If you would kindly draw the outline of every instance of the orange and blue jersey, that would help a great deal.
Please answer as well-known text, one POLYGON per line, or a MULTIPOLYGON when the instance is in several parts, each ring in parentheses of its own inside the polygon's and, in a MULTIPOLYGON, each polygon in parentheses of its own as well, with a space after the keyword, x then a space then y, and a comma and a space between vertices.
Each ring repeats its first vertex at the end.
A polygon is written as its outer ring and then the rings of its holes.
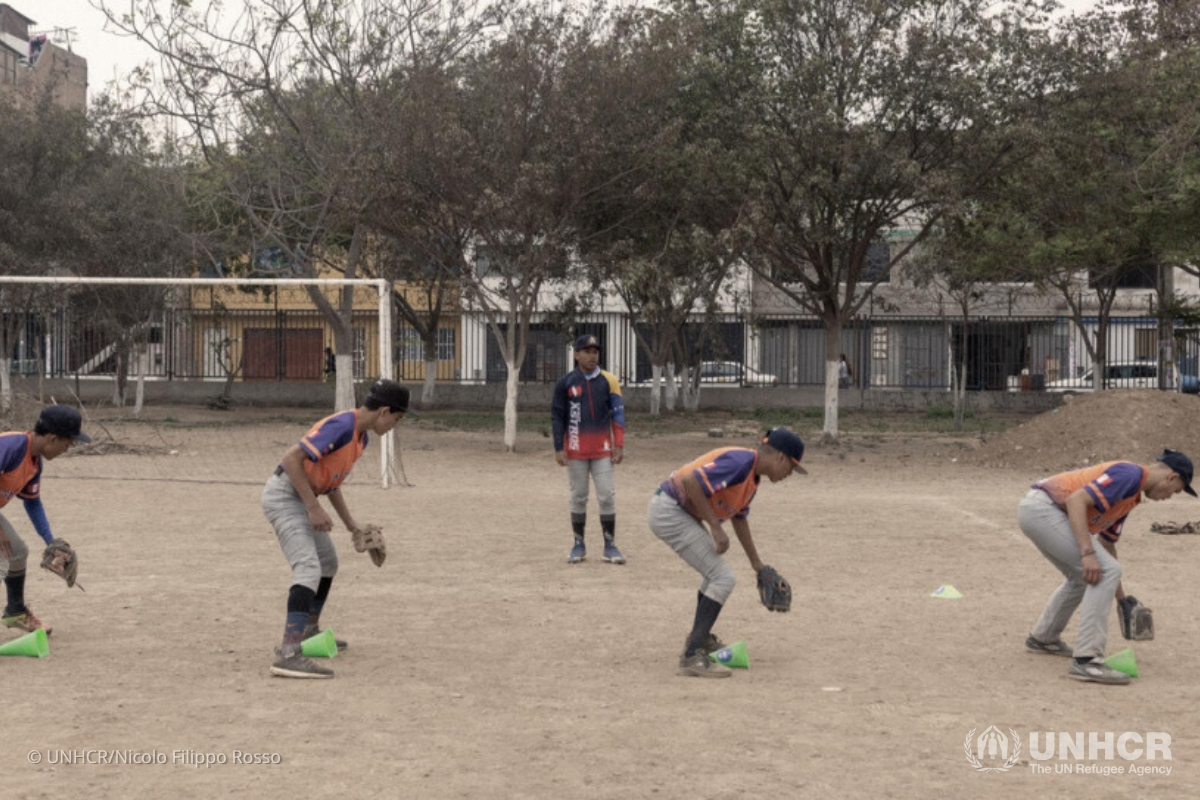
POLYGON ((755 472, 759 453, 753 449, 734 447, 712 450, 675 470, 660 486, 660 490, 672 498, 687 512, 698 519, 703 519, 687 494, 683 484, 683 477, 690 474, 695 476, 714 513, 723 521, 735 518, 746 518, 749 512, 749 506, 757 491, 760 479, 755 472))
POLYGON ((354 465, 364 452, 368 442, 367 432, 358 433, 356 429, 358 410, 350 410, 329 416, 317 422, 298 443, 306 457, 304 468, 310 485, 316 495, 326 494, 338 488, 349 475, 354 465))
POLYGON ((0 509, 8 504, 14 496, 27 500, 37 499, 39 495, 43 460, 40 456, 31 456, 31 432, 6 432, 0 434, 0 509))
POLYGON ((564 450, 570 459, 589 460, 611 456, 613 447, 624 447, 624 406, 619 382, 615 376, 599 368, 586 375, 576 367, 556 383, 552 404, 552 422, 555 452, 564 450))
POLYGON ((1112 461, 1077 470, 1058 474, 1033 484, 1033 488, 1042 490, 1065 512, 1067 497, 1082 488, 1093 501, 1094 507, 1088 518, 1088 531, 1114 543, 1120 538, 1124 522, 1128 515, 1141 501, 1147 474, 1143 466, 1127 461, 1112 461))

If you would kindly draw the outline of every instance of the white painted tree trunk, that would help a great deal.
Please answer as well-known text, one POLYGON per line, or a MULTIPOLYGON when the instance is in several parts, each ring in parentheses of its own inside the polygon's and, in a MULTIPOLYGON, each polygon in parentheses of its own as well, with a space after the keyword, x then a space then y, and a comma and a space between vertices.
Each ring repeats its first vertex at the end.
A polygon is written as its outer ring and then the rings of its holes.
POLYGON ((353 376, 353 356, 348 354, 336 354, 335 359, 336 370, 335 391, 335 411, 347 410, 357 407, 353 376))
POLYGON ((519 365, 511 362, 506 362, 507 370, 506 391, 504 417, 504 444, 507 452, 513 452, 516 448, 518 412, 517 404, 518 392, 519 365))
POLYGON ((11 359, 5 358, 0 359, 0 407, 6 415, 13 408, 13 391, 11 379, 11 359))
POLYGON ((139 366, 136 377, 135 400, 133 415, 136 418, 140 418, 144 403, 145 393, 145 376, 143 371, 140 367, 142 359, 138 359, 139 366))
POLYGON ((662 392, 662 378, 663 370, 661 365, 654 364, 652 367, 652 373, 650 383, 650 413, 653 417, 661 415, 662 392))
POLYGON ((826 360, 824 426, 822 436, 822 441, 828 443, 838 442, 839 432, 839 357, 831 351, 826 360))

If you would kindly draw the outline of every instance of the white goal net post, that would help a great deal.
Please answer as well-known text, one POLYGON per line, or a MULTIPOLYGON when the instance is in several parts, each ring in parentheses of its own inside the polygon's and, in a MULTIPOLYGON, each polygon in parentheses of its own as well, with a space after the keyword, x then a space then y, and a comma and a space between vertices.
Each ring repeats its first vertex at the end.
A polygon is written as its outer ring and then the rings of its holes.
MULTIPOLYGON (((37 277, 27 276, 0 276, 0 295, 7 286, 52 286, 64 289, 107 286, 161 288, 181 290, 191 287, 258 288, 272 288, 278 291, 307 287, 341 288, 346 287, 364 287, 374 290, 377 300, 375 315, 377 323, 377 377, 395 379, 392 302, 392 284, 385 279, 255 278, 143 278, 52 276, 37 277)), ((382 485, 385 489, 397 481, 397 454, 394 435, 380 437, 380 464, 382 485)), ((0 306, 0 313, 8 313, 11 309, 0 306)), ((7 359, 12 354, 1 354, 7 359)), ((311 312, 317 309, 310 305, 311 312)))

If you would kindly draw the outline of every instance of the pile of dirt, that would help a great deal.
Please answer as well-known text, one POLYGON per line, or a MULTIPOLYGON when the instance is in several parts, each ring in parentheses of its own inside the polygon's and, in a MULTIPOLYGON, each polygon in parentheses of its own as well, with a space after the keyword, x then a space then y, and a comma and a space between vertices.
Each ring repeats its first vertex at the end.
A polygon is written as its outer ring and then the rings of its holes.
POLYGON ((1179 450, 1195 459, 1200 458, 1200 396, 1132 389, 1106 391, 1067 397, 1061 406, 982 442, 978 448, 962 456, 962 461, 989 467, 1026 469, 1036 475, 1048 474, 1117 459, 1148 463, 1167 446, 1179 450))

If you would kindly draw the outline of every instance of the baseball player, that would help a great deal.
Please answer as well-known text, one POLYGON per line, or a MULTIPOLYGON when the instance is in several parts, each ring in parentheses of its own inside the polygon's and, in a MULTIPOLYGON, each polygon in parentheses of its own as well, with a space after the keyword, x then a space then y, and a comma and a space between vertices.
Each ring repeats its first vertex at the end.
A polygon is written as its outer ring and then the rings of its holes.
POLYGON ((1125 461, 1113 461, 1055 475, 1035 483, 1018 505, 1018 520, 1022 531, 1066 579, 1050 598, 1042 614, 1026 640, 1026 649, 1032 653, 1074 657, 1067 674, 1072 679, 1108 684, 1127 684, 1129 676, 1106 665, 1103 660, 1106 647, 1109 612, 1114 600, 1126 597, 1121 582, 1122 568, 1117 559, 1116 545, 1128 514, 1145 498, 1162 501, 1182 491, 1196 497, 1192 486, 1193 464, 1185 454, 1167 449, 1149 466, 1125 461), (1073 649, 1059 638, 1077 607, 1081 609, 1077 643, 1073 649))
MULTIPOLYGON (((356 549, 363 549, 358 541, 369 529, 379 536, 376 546, 370 548, 376 564, 382 564, 383 550, 382 536, 374 526, 360 527, 348 507, 340 487, 368 445, 368 433, 387 435, 409 410, 410 390, 395 382, 381 379, 372 384, 360 408, 334 414, 317 422, 298 443, 289 448, 263 490, 261 504, 292 570, 283 640, 270 670, 273 675, 292 678, 330 678, 335 673, 301 654, 301 641, 319 632, 319 619, 338 568, 338 557, 330 535, 334 523, 318 500, 323 495, 356 541, 356 549)), ((338 650, 346 648, 346 642, 338 641, 338 650)))
POLYGON ((679 662, 680 676, 723 678, 731 674, 728 669, 709 661, 708 654, 725 646, 711 631, 736 582, 734 573, 722 556, 731 544, 723 523, 729 521, 755 572, 760 576, 770 569, 761 561, 748 524, 749 507, 764 475, 773 483, 787 479, 793 472, 807 474, 800 464, 805 446, 798 435, 784 427, 769 430, 757 449, 730 447, 713 450, 678 468, 657 488, 649 504, 648 519, 650 529, 703 577, 699 590, 693 626, 679 662))
MULTIPOLYGON (((76 442, 91 442, 90 437, 81 432, 82 418, 76 409, 61 405, 51 405, 43 409, 32 431, 0 433, 0 509, 15 496, 20 497, 34 529, 47 545, 55 541, 40 496, 40 483, 44 460, 52 460, 66 452, 76 442)), ((43 628, 48 636, 53 629, 41 621, 26 604, 24 591, 29 550, 5 516, 0 513, 0 574, 4 579, 7 601, 1 620, 6 627, 30 632, 43 628)))
POLYGON ((613 466, 622 462, 624 446, 624 407, 617 377, 599 368, 600 347, 596 336, 582 335, 574 342, 574 357, 577 367, 561 378, 555 386, 551 411, 556 463, 567 468, 570 484, 570 514, 574 544, 567 561, 573 565, 586 559, 585 529, 590 477, 595 484, 604 543, 603 561, 622 565, 627 561, 615 544, 615 486, 613 466))

